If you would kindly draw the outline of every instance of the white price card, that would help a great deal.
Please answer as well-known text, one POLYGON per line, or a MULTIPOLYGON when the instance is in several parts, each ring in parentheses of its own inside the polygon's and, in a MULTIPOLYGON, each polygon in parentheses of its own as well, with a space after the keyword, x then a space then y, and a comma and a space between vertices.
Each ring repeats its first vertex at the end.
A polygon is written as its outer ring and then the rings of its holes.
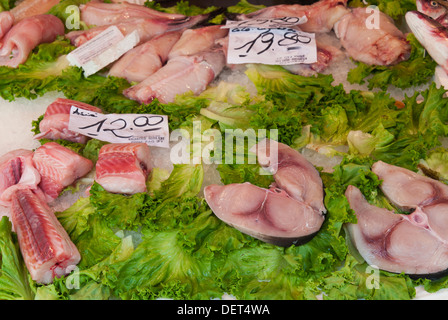
POLYGON ((169 148, 169 134, 168 117, 165 115, 139 114, 104 114, 86 110, 72 105, 70 112, 69 123, 69 130, 103 141, 114 143, 142 142, 152 146, 156 146, 165 148, 169 148))
POLYGON ((67 58, 71 65, 77 66, 83 69, 86 77, 97 72, 113 62, 119 59, 121 56, 134 47, 140 42, 139 32, 135 31, 126 36, 124 36, 117 26, 110 26, 102 32, 74 50, 67 55, 67 58))
POLYGON ((242 27, 238 28, 231 28, 229 31, 229 44, 227 60, 229 64, 261 63, 272 65, 289 65, 301 63, 305 64, 309 64, 317 62, 317 50, 315 34, 303 32, 292 28, 263 28, 242 27))

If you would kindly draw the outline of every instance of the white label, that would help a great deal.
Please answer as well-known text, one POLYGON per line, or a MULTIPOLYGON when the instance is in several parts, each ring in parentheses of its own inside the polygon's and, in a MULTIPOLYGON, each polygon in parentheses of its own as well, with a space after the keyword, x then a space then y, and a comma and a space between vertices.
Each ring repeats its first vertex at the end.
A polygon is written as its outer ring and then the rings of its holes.
POLYGON ((111 63, 119 59, 121 56, 134 47, 141 41, 137 31, 131 33, 125 37, 116 26, 111 26, 73 51, 68 54, 67 58, 71 65, 74 65, 83 68, 86 77, 97 72, 111 63))
POLYGON ((72 105, 70 112, 69 123, 69 130, 103 141, 114 143, 141 142, 145 143, 151 146, 156 146, 165 148, 169 148, 169 136, 168 117, 165 115, 139 114, 105 114, 89 111, 72 105))
POLYGON ((288 65, 301 63, 306 64, 315 63, 317 60, 317 50, 315 37, 315 33, 308 33, 290 28, 252 28, 245 27, 241 28, 233 28, 229 30, 228 64, 260 63, 274 65, 288 65))
POLYGON ((302 24, 306 23, 308 20, 306 16, 300 17, 291 17, 271 18, 261 19, 261 18, 236 21, 227 20, 225 25, 221 27, 222 29, 241 28, 245 27, 258 28, 288 28, 296 26, 302 24))

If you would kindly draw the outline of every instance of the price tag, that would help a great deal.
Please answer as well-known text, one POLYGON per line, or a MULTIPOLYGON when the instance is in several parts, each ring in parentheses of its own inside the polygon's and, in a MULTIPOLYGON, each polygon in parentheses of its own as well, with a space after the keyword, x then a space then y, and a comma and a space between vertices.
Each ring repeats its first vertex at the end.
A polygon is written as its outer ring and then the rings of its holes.
POLYGON ((105 114, 89 111, 72 105, 70 112, 69 123, 69 130, 103 141, 114 143, 142 142, 152 146, 156 146, 165 148, 169 148, 169 136, 168 117, 164 115, 140 114, 105 114))
POLYGON ((301 63, 308 64, 317 62, 317 50, 315 37, 315 33, 307 33, 291 28, 262 28, 242 27, 238 28, 233 28, 229 30, 228 64, 260 63, 274 65, 288 65, 301 63))
POLYGON ((74 65, 83 68, 86 77, 97 72, 111 63, 119 59, 121 56, 134 47, 141 41, 138 33, 136 30, 125 37, 116 26, 111 26, 96 36, 85 43, 68 54, 67 58, 71 65, 74 65))
POLYGON ((270 18, 263 19, 259 18, 255 19, 250 19, 238 21, 227 20, 225 25, 221 27, 222 29, 241 28, 245 27, 256 28, 289 28, 303 24, 307 22, 308 20, 306 16, 300 17, 292 17, 270 18))

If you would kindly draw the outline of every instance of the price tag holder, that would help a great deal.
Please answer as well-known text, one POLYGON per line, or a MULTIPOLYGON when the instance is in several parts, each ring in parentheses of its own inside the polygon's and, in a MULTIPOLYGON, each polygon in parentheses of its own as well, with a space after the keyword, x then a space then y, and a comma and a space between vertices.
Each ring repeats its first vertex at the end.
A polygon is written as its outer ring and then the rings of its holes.
POLYGON ((86 77, 99 71, 111 63, 117 60, 128 51, 136 46, 140 41, 139 35, 136 30, 125 37, 116 26, 110 26, 105 30, 68 54, 67 58, 71 65, 77 66, 83 69, 86 77))
POLYGON ((164 115, 140 114, 105 114, 89 111, 72 105, 70 112, 69 123, 69 130, 106 142, 115 143, 143 142, 151 146, 169 148, 169 134, 168 117, 164 115))
POLYGON ((309 64, 317 62, 317 50, 315 34, 303 32, 292 28, 263 28, 242 27, 238 28, 231 28, 229 31, 229 45, 227 58, 229 64, 261 63, 272 65, 289 65, 301 63, 305 64, 309 64))

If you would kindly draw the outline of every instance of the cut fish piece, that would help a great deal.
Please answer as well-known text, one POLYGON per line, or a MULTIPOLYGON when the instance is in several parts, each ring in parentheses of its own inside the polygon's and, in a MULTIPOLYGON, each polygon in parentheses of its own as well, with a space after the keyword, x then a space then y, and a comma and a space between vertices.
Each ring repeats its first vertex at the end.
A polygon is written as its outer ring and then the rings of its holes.
POLYGON ((39 44, 44 43, 53 42, 57 36, 64 35, 65 30, 63 24, 59 18, 49 14, 43 14, 26 18, 14 25, 10 29, 3 38, 0 43, 0 65, 7 66, 14 68, 26 61, 31 51, 39 44))
POLYGON ((116 62, 115 62, 107 75, 124 78, 130 82, 141 82, 161 68, 166 62, 168 58, 168 55, 173 46, 179 39, 181 35, 181 32, 173 31, 175 32, 168 32, 158 36, 130 50, 116 62))
POLYGON ((39 186, 46 195, 49 201, 56 199, 64 188, 70 185, 78 179, 84 176, 93 169, 93 162, 90 160, 81 156, 77 153, 55 142, 48 142, 36 149, 33 156, 33 163, 35 167, 41 175, 41 179, 39 186))
POLYGON ((11 12, 7 11, 4 11, 0 12, 0 39, 2 39, 5 34, 10 30, 14 23, 14 17, 11 12))
POLYGON ((32 160, 33 152, 30 150, 22 149, 18 149, 9 152, 0 157, 0 204, 6 206, 10 206, 11 195, 14 189, 25 187, 35 189, 40 181, 40 173, 34 168, 32 160))
POLYGON ((274 176, 275 184, 269 189, 260 188, 249 183, 233 184, 222 186, 212 184, 204 188, 204 197, 210 207, 217 217, 226 223, 249 235, 266 242, 281 246, 289 246, 295 244, 302 244, 313 238, 320 229, 325 219, 324 214, 326 210, 323 203, 323 186, 318 171, 304 158, 295 150, 286 145, 271 140, 265 139, 252 148, 257 154, 260 165, 271 171, 274 176))
POLYGON ((208 86, 222 70, 225 65, 225 58, 224 54, 221 50, 203 52, 190 56, 181 56, 168 60, 167 64, 145 80, 125 90, 123 94, 127 97, 142 103, 149 103, 156 98, 162 103, 169 103, 175 100, 176 95, 191 92, 196 95, 204 91, 208 86))
POLYGON ((34 136, 34 139, 48 139, 53 140, 60 139, 80 143, 86 143, 90 138, 81 134, 68 129, 70 116, 70 110, 72 106, 99 113, 103 113, 101 109, 91 105, 73 100, 61 98, 58 98, 47 107, 44 117, 39 124, 40 133, 34 136))
POLYGON ((441 226, 437 223, 446 223, 445 212, 439 210, 433 211, 418 207, 411 215, 396 214, 392 211, 374 206, 368 203, 359 189, 353 186, 347 186, 346 196, 350 205, 357 217, 357 224, 346 224, 351 240, 358 251, 368 264, 389 272, 402 273, 418 276, 438 275, 448 270, 448 250, 447 225, 441 226), (440 228, 444 229, 441 233, 440 228))
POLYGON ((58 4, 61 0, 22 0, 24 1, 17 2, 16 6, 10 10, 14 17, 16 22, 18 22, 26 18, 38 15, 47 13, 52 7, 58 4))
POLYGON ((98 159, 96 166, 95 181, 103 187, 107 191, 112 193, 133 194, 147 191, 146 185, 146 181, 151 170, 151 159, 149 146, 144 143, 116 143, 104 145, 100 150, 98 159))
POLYGON ((55 277, 59 277, 69 274, 76 266, 81 258, 80 254, 67 233, 58 220, 49 206, 38 196, 30 189, 17 189, 12 195, 11 218, 13 226, 17 234, 21 252, 28 270, 33 280, 39 283, 46 284, 51 283, 55 277))

